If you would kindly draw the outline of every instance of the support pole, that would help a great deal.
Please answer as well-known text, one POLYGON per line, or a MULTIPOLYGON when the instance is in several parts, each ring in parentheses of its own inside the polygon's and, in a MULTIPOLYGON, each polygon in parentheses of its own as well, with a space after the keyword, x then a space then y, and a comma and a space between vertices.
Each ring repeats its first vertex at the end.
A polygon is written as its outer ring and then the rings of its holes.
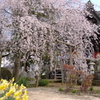
POLYGON ((72 46, 70 46, 70 65, 73 65, 72 60, 72 46))

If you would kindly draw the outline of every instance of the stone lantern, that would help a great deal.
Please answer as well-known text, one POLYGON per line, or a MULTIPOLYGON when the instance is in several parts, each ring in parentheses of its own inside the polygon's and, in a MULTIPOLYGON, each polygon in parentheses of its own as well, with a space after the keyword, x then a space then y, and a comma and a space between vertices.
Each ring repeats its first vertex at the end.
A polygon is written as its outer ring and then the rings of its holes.
POLYGON ((94 68, 95 63, 94 62, 90 62, 89 64, 90 70, 90 74, 94 74, 95 69, 94 68))
POLYGON ((96 59, 98 62, 97 71, 100 72, 100 54, 98 54, 96 59))

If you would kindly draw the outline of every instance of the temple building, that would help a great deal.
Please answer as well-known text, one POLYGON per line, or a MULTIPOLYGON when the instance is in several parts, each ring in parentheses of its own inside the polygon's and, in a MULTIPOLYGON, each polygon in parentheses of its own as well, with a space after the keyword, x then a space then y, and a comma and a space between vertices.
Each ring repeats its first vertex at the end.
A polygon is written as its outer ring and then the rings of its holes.
POLYGON ((91 24, 96 24, 98 27, 97 32, 93 32, 97 35, 97 39, 93 39, 95 38, 93 36, 89 37, 91 38, 91 41, 93 44, 95 54, 94 52, 94 58, 96 58, 96 55, 99 54, 100 54, 100 11, 96 11, 94 8, 94 7, 93 3, 89 0, 86 4, 86 10, 90 13, 86 15, 86 18, 89 19, 87 20, 91 22, 91 24))

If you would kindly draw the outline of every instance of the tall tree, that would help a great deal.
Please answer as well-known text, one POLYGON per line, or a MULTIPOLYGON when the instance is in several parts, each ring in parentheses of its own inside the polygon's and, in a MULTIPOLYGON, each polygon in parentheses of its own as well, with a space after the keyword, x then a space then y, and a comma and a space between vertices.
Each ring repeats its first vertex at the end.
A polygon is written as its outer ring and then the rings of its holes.
MULTIPOLYGON (((74 63, 76 67, 76 68, 87 71, 86 60, 86 54, 88 54, 88 56, 91 56, 92 51, 93 53, 92 45, 89 38, 93 33, 93 29, 89 22, 85 19, 84 14, 80 8, 80 6, 73 6, 73 1, 69 2, 69 0, 65 2, 64 0, 56 1, 54 2, 46 0, 15 0, 17 1, 11 0, 6 0, 1 4, 2 6, 5 1, 5 5, 3 7, 7 4, 10 9, 5 11, 11 13, 11 26, 9 27, 13 32, 14 33, 12 41, 11 52, 15 55, 20 55, 20 53, 24 54, 21 60, 22 60, 25 64, 29 56, 35 62, 39 64, 42 56, 46 53, 44 52, 48 52, 50 58, 51 68, 50 66, 51 70, 54 68, 54 64, 55 56, 57 56, 56 51, 60 54, 66 54, 68 47, 64 44, 65 43, 68 41, 75 46, 74 51, 74 63), (63 43, 63 44, 60 42, 65 42, 63 43)), ((20 60, 17 60, 18 63, 20 63, 20 60)), ((19 65, 21 64, 16 64, 18 65, 17 68, 19 65)))

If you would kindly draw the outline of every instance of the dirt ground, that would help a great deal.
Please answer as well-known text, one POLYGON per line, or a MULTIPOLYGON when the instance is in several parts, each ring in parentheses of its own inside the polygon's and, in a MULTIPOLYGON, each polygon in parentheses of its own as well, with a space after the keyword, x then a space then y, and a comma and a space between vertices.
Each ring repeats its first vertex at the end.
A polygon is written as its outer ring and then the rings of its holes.
MULTIPOLYGON (((82 94, 78 95, 74 94, 70 94, 58 91, 59 88, 65 88, 65 85, 60 84, 62 83, 57 84, 58 83, 54 84, 51 84, 47 87, 42 87, 32 88, 28 88, 28 92, 29 100, 100 100, 100 97, 96 96, 98 97, 88 94, 82 94)), ((95 89, 100 89, 100 87, 95 87, 95 89)))

